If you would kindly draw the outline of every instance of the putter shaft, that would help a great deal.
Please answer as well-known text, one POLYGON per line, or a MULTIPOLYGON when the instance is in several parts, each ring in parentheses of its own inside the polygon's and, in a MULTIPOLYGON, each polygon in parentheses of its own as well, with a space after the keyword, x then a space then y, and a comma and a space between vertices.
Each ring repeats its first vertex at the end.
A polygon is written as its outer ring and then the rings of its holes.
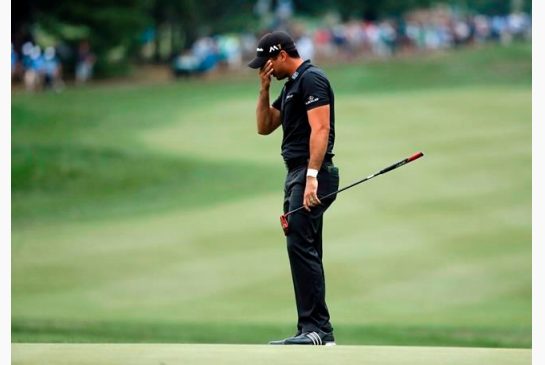
MULTIPOLYGON (((417 152, 411 156, 393 164, 379 171, 360 180, 353 183, 334 192, 328 194, 322 197, 319 197, 320 200, 325 199, 355 186, 371 179, 375 177, 393 170, 402 166, 419 158, 423 156, 423 152, 417 152)), ((297 208, 282 215, 285 218, 290 215, 304 208, 304 205, 297 208)))

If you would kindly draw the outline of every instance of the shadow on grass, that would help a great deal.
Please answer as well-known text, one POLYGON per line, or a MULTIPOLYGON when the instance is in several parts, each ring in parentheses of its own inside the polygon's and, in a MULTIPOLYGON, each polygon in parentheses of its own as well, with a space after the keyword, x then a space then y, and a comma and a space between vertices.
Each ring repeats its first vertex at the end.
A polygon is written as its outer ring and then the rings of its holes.
POLYGON ((279 163, 276 167, 239 162, 218 162, 187 158, 171 158, 136 151, 132 153, 120 150, 64 144, 57 145, 17 144, 12 148, 12 219, 15 224, 38 220, 49 221, 56 218, 64 220, 83 219, 105 219, 170 209, 200 207, 254 196, 271 191, 281 191, 283 170, 279 163))

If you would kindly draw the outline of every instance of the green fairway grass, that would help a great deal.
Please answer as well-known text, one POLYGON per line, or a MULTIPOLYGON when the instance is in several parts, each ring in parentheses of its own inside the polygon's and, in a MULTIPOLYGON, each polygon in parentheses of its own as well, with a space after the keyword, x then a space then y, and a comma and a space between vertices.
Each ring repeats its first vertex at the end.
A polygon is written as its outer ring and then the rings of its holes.
POLYGON ((410 364, 429 365, 441 364, 446 365, 480 365, 484 364, 507 365, 531 365, 531 351, 520 349, 501 349, 465 348, 365 346, 304 347, 298 346, 286 347, 246 345, 196 345, 164 344, 157 345, 111 344, 12 344, 12 365, 28 365, 50 363, 58 365, 70 364, 93 365, 118 364, 178 364, 207 365, 220 363, 225 365, 246 363, 267 365, 286 364, 344 364, 389 365, 406 363, 410 364))
MULTIPOLYGON (((257 135, 254 118, 258 81, 253 72, 216 79, 197 79, 162 85, 121 85, 69 89, 60 94, 12 94, 12 186, 11 305, 13 342, 114 342, 265 343, 269 340, 293 334, 296 315, 284 238, 280 226, 284 170, 280 155, 281 132, 267 137, 257 135)), ((327 297, 338 344, 506 347, 531 347, 531 45, 517 43, 508 47, 491 46, 416 57, 326 67, 336 94, 336 163, 340 169, 342 186, 360 179, 418 151, 424 151, 424 158, 340 195, 326 216, 324 258, 327 283, 327 297)), ((281 83, 274 82, 273 93, 278 93, 281 83)))

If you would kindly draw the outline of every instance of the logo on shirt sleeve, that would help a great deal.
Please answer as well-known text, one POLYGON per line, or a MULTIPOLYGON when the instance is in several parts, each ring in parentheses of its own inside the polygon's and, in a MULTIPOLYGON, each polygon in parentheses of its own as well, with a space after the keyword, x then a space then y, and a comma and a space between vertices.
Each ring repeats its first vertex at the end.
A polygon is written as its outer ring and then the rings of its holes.
POLYGON ((318 101, 320 99, 316 97, 315 97, 311 95, 311 97, 310 95, 305 103, 305 105, 309 105, 318 101))

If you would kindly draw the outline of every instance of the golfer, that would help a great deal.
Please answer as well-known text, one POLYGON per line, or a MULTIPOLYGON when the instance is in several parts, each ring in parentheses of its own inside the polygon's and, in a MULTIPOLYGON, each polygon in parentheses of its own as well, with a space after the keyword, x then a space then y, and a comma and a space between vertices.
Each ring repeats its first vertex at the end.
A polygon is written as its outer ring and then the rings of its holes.
POLYGON ((323 71, 301 58, 291 37, 283 32, 272 32, 261 38, 257 47, 257 57, 247 65, 252 68, 259 69, 260 87, 256 113, 258 134, 269 135, 281 125, 283 132, 281 151, 287 170, 284 191, 284 213, 302 206, 306 208, 288 216, 289 230, 287 236, 287 246, 294 288, 298 317, 296 336, 269 343, 281 345, 334 345, 333 329, 325 299, 325 279, 322 261, 322 242, 323 214, 337 196, 320 201, 319 197, 337 191, 339 183, 338 169, 333 165, 334 127, 334 96, 329 82, 323 71), (287 79, 280 95, 271 105, 269 94, 272 75, 279 80, 287 79))

